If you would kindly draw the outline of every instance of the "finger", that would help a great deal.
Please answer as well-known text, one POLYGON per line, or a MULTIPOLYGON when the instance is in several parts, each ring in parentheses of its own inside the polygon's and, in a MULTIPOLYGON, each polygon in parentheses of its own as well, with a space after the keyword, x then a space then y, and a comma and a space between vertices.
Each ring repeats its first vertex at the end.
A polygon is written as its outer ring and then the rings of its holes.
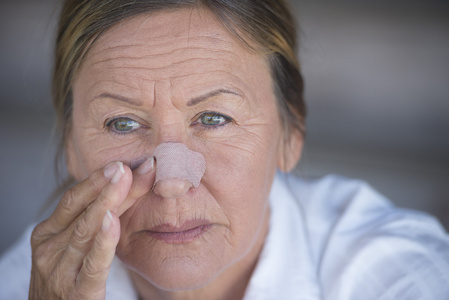
POLYGON ((141 164, 138 168, 133 171, 133 180, 132 185, 127 198, 118 209, 118 215, 120 216, 134 204, 136 200, 140 198, 146 194, 150 192, 155 180, 155 169, 156 163, 154 157, 150 157, 141 164))
POLYGON ((121 170, 119 162, 114 162, 107 165, 106 167, 93 172, 88 178, 74 186, 65 193, 51 216, 40 225, 41 229, 49 234, 54 234, 60 232, 69 226, 86 208, 89 205, 95 200, 103 188, 114 176, 118 170, 121 170))
POLYGON ((91 249, 84 258, 82 266, 76 280, 75 288, 76 292, 76 298, 83 299, 100 299, 98 296, 104 297, 107 279, 112 262, 115 255, 115 250, 120 237, 120 221, 116 214, 108 210, 103 217, 102 222, 101 229, 96 236, 91 249))
POLYGON ((81 265, 82 260, 91 248, 94 239, 100 229, 102 223, 103 217, 108 210, 112 211, 116 213, 120 205, 126 198, 130 189, 132 180, 131 170, 125 166, 123 175, 117 174, 112 177, 111 182, 105 186, 98 197, 75 222, 71 234, 66 250, 61 258, 60 265, 68 270, 77 271, 81 265))

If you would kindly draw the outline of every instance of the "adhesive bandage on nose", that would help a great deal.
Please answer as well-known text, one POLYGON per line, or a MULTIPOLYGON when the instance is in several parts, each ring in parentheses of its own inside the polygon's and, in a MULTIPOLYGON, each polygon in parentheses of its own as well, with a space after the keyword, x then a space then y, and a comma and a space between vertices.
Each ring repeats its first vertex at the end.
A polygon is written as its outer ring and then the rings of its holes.
POLYGON ((201 153, 190 150, 187 146, 181 143, 174 143, 171 142, 167 143, 163 143, 157 146, 153 154, 156 160, 156 178, 154 184, 155 185, 160 181, 166 179, 181 179, 188 180, 194 187, 198 187, 206 168, 206 164, 204 156, 201 153))

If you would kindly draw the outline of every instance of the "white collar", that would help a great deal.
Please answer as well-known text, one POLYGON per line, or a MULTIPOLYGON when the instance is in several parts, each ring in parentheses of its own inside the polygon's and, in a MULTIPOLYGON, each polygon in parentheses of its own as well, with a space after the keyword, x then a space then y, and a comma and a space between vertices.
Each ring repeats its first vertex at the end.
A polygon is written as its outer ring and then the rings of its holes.
POLYGON ((279 299, 315 300, 320 298, 320 290, 318 284, 316 270, 312 262, 308 238, 302 215, 302 209, 299 202, 292 193, 288 186, 288 175, 278 173, 273 184, 270 195, 270 229, 257 265, 246 292, 244 300, 279 299))

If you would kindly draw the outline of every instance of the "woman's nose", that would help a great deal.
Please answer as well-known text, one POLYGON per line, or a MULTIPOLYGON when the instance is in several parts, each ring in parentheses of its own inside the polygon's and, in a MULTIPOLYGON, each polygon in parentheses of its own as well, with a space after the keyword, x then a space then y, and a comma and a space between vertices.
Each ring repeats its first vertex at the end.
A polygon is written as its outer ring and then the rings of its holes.
POLYGON ((170 199, 179 198, 183 197, 188 191, 192 186, 189 180, 175 178, 173 179, 167 179, 161 180, 157 182, 153 189, 153 193, 154 193, 164 198, 170 199))
POLYGON ((156 160, 156 176, 153 191, 156 194, 164 198, 179 198, 185 195, 192 187, 197 188, 200 184, 201 179, 204 174, 206 167, 206 163, 204 157, 201 153, 190 150, 186 145, 179 143, 168 142, 159 145, 155 150, 153 154, 156 160))

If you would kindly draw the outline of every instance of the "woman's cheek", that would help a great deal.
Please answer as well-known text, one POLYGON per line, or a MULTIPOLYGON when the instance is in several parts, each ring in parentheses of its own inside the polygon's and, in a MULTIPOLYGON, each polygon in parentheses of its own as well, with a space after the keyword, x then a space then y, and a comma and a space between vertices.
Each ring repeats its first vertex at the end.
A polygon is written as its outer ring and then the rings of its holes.
POLYGON ((80 147, 81 155, 84 159, 85 167, 89 173, 100 168, 113 161, 121 161, 130 166, 132 161, 143 156, 148 154, 151 149, 148 139, 139 137, 128 137, 124 138, 120 136, 104 138, 106 137, 97 135, 83 141, 80 147))
POLYGON ((228 210, 239 210, 246 209, 246 206, 265 201, 255 191, 263 190, 263 188, 266 184, 266 179, 268 170, 264 161, 265 155, 271 151, 269 143, 265 142, 256 132, 241 131, 240 133, 220 139, 216 138, 206 143, 205 146, 206 171, 204 176, 202 182, 208 190, 222 206, 226 206, 228 210), (247 184, 250 180, 251 184, 247 184))
POLYGON ((218 133, 210 134, 203 139, 205 151, 204 155, 209 166, 209 161, 214 165, 220 164, 220 169, 229 169, 233 172, 240 169, 244 166, 250 166, 254 168, 256 164, 260 164, 259 160, 270 152, 273 147, 273 142, 270 136, 266 135, 267 125, 257 124, 259 125, 250 125, 244 126, 230 125, 235 128, 220 130, 218 133))

